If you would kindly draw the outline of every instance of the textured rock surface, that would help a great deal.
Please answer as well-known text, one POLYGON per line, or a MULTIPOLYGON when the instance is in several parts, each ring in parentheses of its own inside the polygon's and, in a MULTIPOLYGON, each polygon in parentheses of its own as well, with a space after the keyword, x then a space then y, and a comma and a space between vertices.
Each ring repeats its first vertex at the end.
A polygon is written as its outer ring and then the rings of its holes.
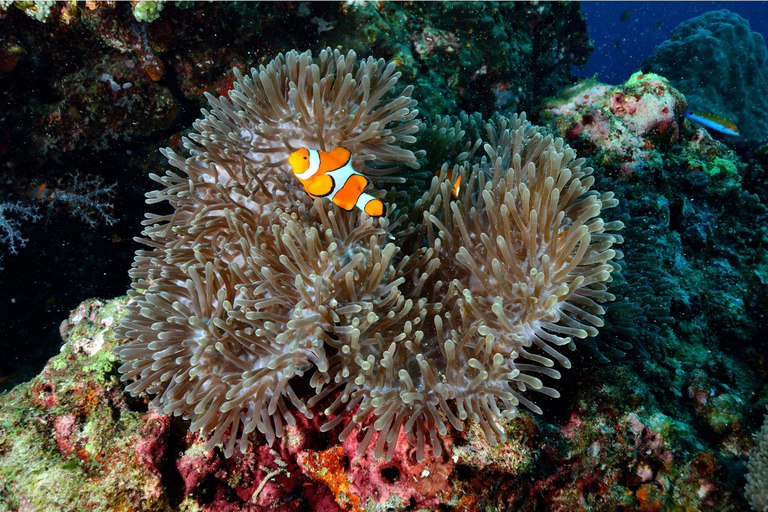
POLYGON ((662 76, 637 72, 625 83, 616 87, 590 80, 580 82, 564 90, 558 98, 544 101, 541 113, 543 119, 562 137, 578 150, 580 155, 590 156, 593 162, 628 177, 635 174, 657 170, 663 165, 661 153, 679 140, 680 124, 679 113, 685 109, 685 98, 662 76))
POLYGON ((751 31, 749 22, 738 15, 726 10, 709 12, 680 24, 672 33, 669 39, 660 45, 642 64, 643 71, 657 73, 666 77, 677 88, 685 93, 690 108, 696 111, 704 111, 724 116, 737 124, 745 141, 755 143, 766 140, 768 129, 768 68, 766 64, 766 45, 762 35, 751 31))

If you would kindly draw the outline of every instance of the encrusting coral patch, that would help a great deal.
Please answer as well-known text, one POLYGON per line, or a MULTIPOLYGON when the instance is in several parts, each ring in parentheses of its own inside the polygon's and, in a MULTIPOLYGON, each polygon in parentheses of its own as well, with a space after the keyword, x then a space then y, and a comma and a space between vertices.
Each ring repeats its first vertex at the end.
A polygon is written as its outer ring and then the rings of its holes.
POLYGON ((162 412, 192 420, 191 429, 209 437, 206 449, 222 443, 226 456, 246 451, 253 432, 260 431, 271 445, 295 420, 294 413, 327 415, 323 430, 341 429, 342 441, 359 428, 364 431, 358 454, 373 446, 375 455, 392 458, 401 430, 416 449, 416 460, 443 453, 440 437, 450 426, 462 430, 467 419, 479 424, 490 442, 506 439, 500 420, 515 417, 520 404, 541 413, 530 392, 559 396, 539 378, 560 378, 554 364, 571 367, 562 349, 575 347, 575 340, 596 336, 604 311, 600 304, 613 300, 605 284, 610 283, 620 222, 604 223, 600 212, 617 204, 612 193, 592 191, 592 172, 561 139, 553 140, 520 116, 437 120, 445 129, 423 129, 408 86, 397 95, 390 92, 400 75, 391 63, 325 49, 314 62, 310 53, 289 52, 243 77, 239 72, 229 99, 208 97, 211 106, 184 144, 191 155, 186 159, 168 149, 164 153, 175 170, 154 178, 163 188, 147 194, 149 204, 167 200, 174 210, 166 215, 147 215, 142 241, 150 248, 137 252, 132 271, 132 301, 117 334, 131 340, 116 349, 128 392, 154 394, 152 404, 162 412), (299 147, 328 151, 340 146, 351 150, 353 167, 377 183, 416 184, 419 165, 433 160, 420 146, 419 134, 429 134, 429 148, 447 145, 464 149, 451 169, 446 162, 427 186, 410 194, 418 199, 399 206, 390 200, 387 217, 374 219, 357 211, 346 212, 321 198, 312 200, 293 176, 286 158, 299 147), (477 140, 470 144, 461 142, 470 123, 477 140))

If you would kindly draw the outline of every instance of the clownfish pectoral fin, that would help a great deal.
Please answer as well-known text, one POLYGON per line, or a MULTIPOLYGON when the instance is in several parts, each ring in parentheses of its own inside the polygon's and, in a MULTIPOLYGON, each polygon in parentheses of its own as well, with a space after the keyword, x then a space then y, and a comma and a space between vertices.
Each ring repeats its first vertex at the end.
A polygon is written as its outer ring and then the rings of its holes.
POLYGON ((362 193, 357 201, 356 206, 372 217, 380 217, 386 215, 386 205, 381 201, 366 193, 362 193))
POLYGON ((323 197, 329 195, 334 190, 335 184, 333 178, 328 174, 315 177, 305 181, 304 184, 305 191, 312 196, 317 197, 323 197))
POLYGON ((320 158, 320 162, 318 170, 321 173, 331 172, 340 169, 349 163, 351 156, 351 152, 347 149, 342 147, 338 147, 329 152, 319 152, 320 158))
POLYGON ((353 209, 366 186, 368 185, 369 181, 365 176, 357 173, 351 173, 341 188, 337 190, 332 199, 335 204, 344 210, 349 211, 353 209))
POLYGON ((460 191, 461 180, 461 176, 458 176, 455 181, 454 188, 453 186, 452 193, 454 198, 458 199, 460 191))

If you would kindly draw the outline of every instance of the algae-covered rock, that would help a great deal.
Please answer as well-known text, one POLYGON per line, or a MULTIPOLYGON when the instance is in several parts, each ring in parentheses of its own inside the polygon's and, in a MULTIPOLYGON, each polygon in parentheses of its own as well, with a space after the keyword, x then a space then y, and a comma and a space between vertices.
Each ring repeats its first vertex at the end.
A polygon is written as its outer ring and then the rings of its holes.
POLYGON ((662 76, 641 72, 634 73, 624 84, 615 87, 592 80, 582 81, 564 90, 558 98, 551 98, 544 102, 541 113, 543 120, 560 136, 579 151, 580 156, 590 156, 595 163, 628 178, 639 173, 658 171, 662 166, 662 153, 679 140, 681 121, 679 115, 685 108, 685 98, 662 76))
POLYGON ((11 510, 67 511, 72 510, 106 511, 125 510, 168 510, 168 496, 163 492, 160 474, 151 470, 152 458, 161 457, 147 446, 162 440, 167 427, 162 419, 143 410, 132 410, 126 402, 116 371, 117 360, 110 350, 116 345, 113 330, 125 312, 126 297, 109 301, 89 300, 80 305, 62 325, 64 344, 59 355, 52 357, 38 376, 0 396, 0 474, 5 485, 0 488, 0 509, 11 510))

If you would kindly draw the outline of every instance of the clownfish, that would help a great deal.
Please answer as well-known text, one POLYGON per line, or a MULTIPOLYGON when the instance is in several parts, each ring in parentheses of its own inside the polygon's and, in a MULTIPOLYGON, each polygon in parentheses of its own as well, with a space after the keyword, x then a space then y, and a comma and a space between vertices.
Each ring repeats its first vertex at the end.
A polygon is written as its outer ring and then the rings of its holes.
POLYGON ((371 183, 368 178, 353 169, 351 162, 351 152, 344 147, 338 147, 329 152, 302 148, 292 153, 289 157, 289 161, 294 173, 304 187, 305 191, 312 197, 328 197, 335 204, 346 211, 350 211, 356 206, 370 216, 379 217, 386 214, 386 207, 382 201, 362 191, 371 183))
POLYGON ((740 132, 735 124, 729 120, 719 115, 702 112, 695 112, 691 110, 688 110, 683 113, 683 117, 687 118, 722 133, 734 136, 740 136, 740 132))
MULTIPOLYGON (((451 194, 454 199, 458 199, 460 190, 461 178, 458 171, 454 177, 454 168, 452 167, 447 169, 447 175, 446 179, 452 181, 454 184, 452 188, 451 194)), ((439 178, 441 170, 438 170, 435 175, 439 178)))

